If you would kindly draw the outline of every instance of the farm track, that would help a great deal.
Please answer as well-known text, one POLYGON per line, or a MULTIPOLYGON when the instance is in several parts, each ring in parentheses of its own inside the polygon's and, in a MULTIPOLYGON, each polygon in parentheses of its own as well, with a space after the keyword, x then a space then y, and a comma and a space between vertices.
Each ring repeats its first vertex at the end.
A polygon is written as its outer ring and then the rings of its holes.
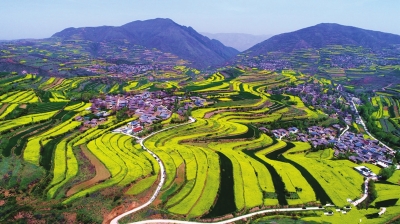
MULTIPOLYGON (((165 172, 165 168, 162 161, 160 159, 156 154, 148 149, 144 144, 145 140, 152 136, 164 131, 180 126, 181 126, 196 122, 196 119, 189 117, 190 122, 186 123, 180 124, 160 130, 149 135, 144 138, 140 139, 139 142, 143 149, 147 151, 149 153, 155 158, 156 158, 158 163, 160 167, 160 171, 161 175, 160 182, 157 186, 157 187, 151 199, 144 204, 140 206, 128 211, 123 213, 112 219, 110 223, 113 224, 118 224, 118 221, 126 216, 127 216, 140 210, 148 206, 156 199, 160 192, 165 182, 166 176, 164 173, 165 172)), ((130 136, 133 137, 135 136, 130 136)))
MULTIPOLYGON (((172 182, 163 190, 163 194, 173 187, 173 183, 174 183, 175 183, 177 187, 175 191, 171 194, 167 195, 166 199, 168 199, 164 201, 167 201, 175 195, 182 189, 186 182, 185 177, 185 170, 186 168, 185 163, 182 163, 177 169, 176 177, 174 181, 175 182, 172 182)), ((161 195, 162 196, 161 194, 159 197, 159 199, 161 195)))
MULTIPOLYGON (((217 222, 208 222, 206 223, 221 224, 232 223, 258 215, 269 213, 289 212, 293 212, 298 211, 298 212, 305 211, 311 211, 324 210, 324 208, 314 207, 310 207, 306 208, 290 208, 272 209, 259 211, 255 212, 245 215, 240 216, 226 220, 217 222)), ((138 224, 159 223, 167 223, 186 224, 202 224, 207 222, 196 222, 186 221, 174 220, 158 219, 156 220, 147 220, 136 222, 132 222, 132 224, 138 224)))
POLYGON ((49 85, 44 87, 44 88, 42 89, 46 91, 51 89, 55 87, 56 86, 60 85, 64 79, 62 78, 58 79, 56 79, 58 80, 53 82, 49 85))
POLYGON ((67 191, 66 196, 68 197, 78 192, 95 184, 101 181, 103 181, 111 177, 111 174, 102 162, 87 149, 85 145, 80 145, 80 147, 85 156, 89 159, 93 166, 95 166, 96 176, 91 179, 78 184, 74 186, 67 191))
POLYGON ((204 115, 205 120, 206 119, 209 119, 210 118, 216 114, 218 114, 224 112, 232 112, 237 110, 235 109, 229 109, 231 110, 225 109, 227 110, 219 110, 208 112, 204 115))
POLYGON ((5 104, 4 103, 0 109, 0 115, 4 112, 9 105, 10 104, 6 103, 5 104))

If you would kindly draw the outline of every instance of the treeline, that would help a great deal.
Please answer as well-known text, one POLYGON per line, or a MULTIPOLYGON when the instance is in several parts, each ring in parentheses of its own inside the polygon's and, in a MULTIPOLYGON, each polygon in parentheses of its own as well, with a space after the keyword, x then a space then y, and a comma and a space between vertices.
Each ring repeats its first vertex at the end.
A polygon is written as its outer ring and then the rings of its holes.
MULTIPOLYGON (((358 208, 361 209, 368 209, 368 208, 373 201, 378 197, 378 194, 375 187, 375 182, 372 180, 371 179, 368 183, 368 186, 367 197, 364 201, 357 205, 358 208)), ((366 186, 363 185, 363 191, 366 186)))

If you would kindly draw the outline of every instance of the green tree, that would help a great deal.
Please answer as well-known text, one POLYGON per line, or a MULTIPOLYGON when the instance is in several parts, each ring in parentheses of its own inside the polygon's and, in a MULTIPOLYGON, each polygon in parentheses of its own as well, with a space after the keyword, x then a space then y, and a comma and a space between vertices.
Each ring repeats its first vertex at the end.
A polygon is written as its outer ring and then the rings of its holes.
POLYGON ((379 173, 379 174, 381 177, 381 179, 386 180, 390 178, 392 176, 396 169, 397 168, 393 165, 394 166, 391 166, 387 168, 382 168, 379 173))
POLYGON ((368 191, 369 201, 370 203, 375 200, 378 196, 375 186, 375 182, 372 180, 371 179, 368 183, 368 191))

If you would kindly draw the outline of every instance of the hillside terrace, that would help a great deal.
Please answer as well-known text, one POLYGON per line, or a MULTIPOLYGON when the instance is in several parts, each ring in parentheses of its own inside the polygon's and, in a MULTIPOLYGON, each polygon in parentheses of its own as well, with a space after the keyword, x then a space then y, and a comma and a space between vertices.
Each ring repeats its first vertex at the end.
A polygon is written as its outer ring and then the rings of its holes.
POLYGON ((287 87, 279 89, 269 90, 268 91, 269 94, 281 94, 286 93, 297 96, 307 105, 311 106, 324 112, 330 115, 335 114, 342 117, 344 116, 345 111, 343 111, 342 105, 351 106, 351 104, 347 102, 343 99, 339 100, 341 95, 338 91, 334 91, 330 90, 326 91, 319 83, 307 83, 305 84, 301 84, 295 87, 287 87))
POLYGON ((129 77, 147 72, 147 71, 160 70, 169 70, 173 68, 173 66, 172 65, 162 64, 140 64, 132 65, 122 64, 102 65, 96 64, 86 68, 86 70, 97 74, 100 73, 104 74, 103 73, 112 75, 117 76, 124 76, 129 77))
POLYGON ((237 57, 237 63, 243 65, 250 67, 257 68, 261 70, 277 71, 287 69, 301 70, 301 71, 315 74, 316 73, 320 73, 331 68, 350 69, 359 68, 364 71, 368 71, 371 65, 376 64, 380 66, 393 65, 397 65, 400 61, 392 59, 398 58, 398 50, 395 48, 382 49, 381 51, 360 48, 356 46, 346 46, 346 48, 341 49, 337 49, 327 46, 328 47, 317 49, 309 49, 307 53, 303 49, 294 51, 289 53, 278 51, 254 57, 243 53, 237 57), (311 58, 310 55, 314 55, 311 58), (316 52, 318 50, 318 55, 316 52))
MULTIPOLYGON (((353 154, 347 158, 356 163, 362 163, 367 162, 376 164, 382 167, 386 167, 393 163, 389 158, 392 153, 389 149, 380 145, 377 140, 364 139, 364 134, 357 134, 350 132, 346 132, 338 139, 339 132, 344 129, 340 125, 336 124, 328 128, 313 126, 308 128, 307 133, 295 132, 293 130, 277 129, 270 132, 278 139, 289 138, 292 133, 297 141, 309 142, 314 148, 321 147, 326 147, 331 144, 335 150, 334 155, 337 157, 349 153, 353 154)), ((293 87, 288 87, 275 90, 268 90, 273 94, 277 94, 288 93, 299 96, 304 103, 312 106, 325 112, 332 118, 337 118, 344 121, 348 125, 352 125, 353 122, 360 124, 362 123, 354 107, 350 102, 352 101, 359 105, 361 104, 361 100, 355 97, 353 94, 329 90, 325 92, 319 83, 307 83, 293 87)))
POLYGON ((299 96, 304 103, 304 104, 312 107, 316 109, 320 110, 329 115, 330 118, 341 119, 347 124, 351 126, 353 122, 360 124, 361 122, 356 114, 356 111, 352 103, 349 102, 353 101, 360 106, 361 102, 360 99, 356 98, 353 94, 340 92, 336 90, 331 90, 324 88, 318 83, 305 83, 307 84, 302 84, 295 87, 289 87, 273 90, 269 90, 269 94, 279 94, 288 93, 291 95, 299 96))
POLYGON ((91 49, 92 43, 89 41, 62 41, 61 40, 34 40, 24 41, 26 40, 5 42, 0 44, 0 57, 4 57, 0 61, 9 64, 22 64, 29 67, 29 73, 37 72, 42 70, 49 74, 56 76, 60 75, 64 76, 83 75, 93 75, 98 74, 102 75, 127 76, 137 75, 148 71, 169 70, 178 64, 186 64, 186 62, 180 59, 175 55, 152 49, 147 49, 143 47, 127 43, 121 46, 121 43, 107 42, 101 42, 96 52, 91 49))

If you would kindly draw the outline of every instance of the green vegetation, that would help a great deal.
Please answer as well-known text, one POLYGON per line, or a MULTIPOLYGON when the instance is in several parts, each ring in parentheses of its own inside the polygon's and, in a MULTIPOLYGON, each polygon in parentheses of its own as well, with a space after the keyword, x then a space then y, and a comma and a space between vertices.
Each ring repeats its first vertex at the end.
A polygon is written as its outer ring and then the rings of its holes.
MULTIPOLYGON (((118 77, 89 76, 64 78, 46 77, 39 80, 36 76, 0 76, 0 82, 18 82, 22 86, 0 95, 0 124, 1 174, 4 180, 1 188, 33 191, 38 201, 46 201, 57 206, 57 210, 74 213, 78 207, 86 211, 91 201, 98 209, 95 214, 101 216, 101 208, 108 212, 124 203, 141 202, 151 194, 161 177, 158 161, 135 142, 136 138, 111 131, 139 118, 125 108, 117 111, 111 109, 107 121, 96 127, 83 126, 83 121, 74 120, 78 115, 85 120, 97 117, 86 109, 93 105, 88 101, 93 98, 104 99, 106 94, 136 94, 146 89, 152 91, 163 89, 171 94, 182 97, 181 102, 171 102, 172 117, 146 126, 137 136, 144 137, 155 131, 182 124, 146 138, 144 145, 158 156, 165 168, 165 182, 151 209, 166 216, 185 220, 217 217, 229 214, 244 214, 252 210, 282 206, 298 207, 331 203, 340 207, 348 205, 347 199, 355 199, 362 194, 363 177, 352 168, 356 165, 346 160, 338 160, 333 156, 334 150, 327 147, 321 150, 314 148, 307 142, 297 142, 293 136, 283 140, 274 138, 269 132, 260 132, 262 126, 270 130, 295 126, 302 130, 312 125, 328 126, 340 122, 302 101, 302 96, 292 95, 290 91, 279 93, 280 88, 307 82, 315 82, 328 92, 335 88, 335 81, 327 78, 314 78, 293 71, 271 72, 254 69, 232 68, 204 76, 198 71, 182 66, 163 74, 149 73, 153 79, 149 81, 143 77, 130 77, 123 81, 118 77), (203 106, 194 106, 189 112, 179 115, 184 102, 190 102, 193 95, 208 100, 203 106), (93 161, 83 153, 85 148, 97 160, 93 161), (197 122, 186 124, 191 115, 197 122), (102 169, 107 175, 98 175, 98 169, 102 169), (30 82, 32 87, 26 88, 30 82)), ((371 97, 371 103, 363 105, 359 109, 374 133, 397 135, 399 115, 399 100, 395 97, 381 94, 371 97)), ((371 184, 371 191, 365 207, 378 205, 394 198, 391 191, 400 193, 395 187, 400 181, 399 173, 391 167, 380 171, 386 182, 371 184)), ((309 221, 335 221, 316 212, 317 216, 299 218, 309 221)), ((91 216, 78 212, 79 220, 98 220, 91 216)), ((398 210, 394 205, 387 209, 392 218, 398 210)), ((365 211, 350 211, 356 215, 368 215, 365 211)), ((342 71, 332 69, 325 72, 338 74, 342 71)), ((382 138, 386 141, 395 144, 396 139, 382 138)), ((378 167, 368 164, 375 172, 379 172, 378 167)), ((59 63, 59 67, 69 67, 68 63, 59 63)), ((351 85, 346 85, 347 89, 356 89, 351 85)), ((353 218, 344 218, 352 223, 353 218)), ((361 132, 362 126, 355 125, 361 132)), ((375 212, 375 207, 367 210, 375 212)))
POLYGON ((381 179, 386 180, 390 179, 395 172, 396 170, 396 166, 391 166, 387 168, 382 168, 379 173, 379 175, 383 178, 381 179))

